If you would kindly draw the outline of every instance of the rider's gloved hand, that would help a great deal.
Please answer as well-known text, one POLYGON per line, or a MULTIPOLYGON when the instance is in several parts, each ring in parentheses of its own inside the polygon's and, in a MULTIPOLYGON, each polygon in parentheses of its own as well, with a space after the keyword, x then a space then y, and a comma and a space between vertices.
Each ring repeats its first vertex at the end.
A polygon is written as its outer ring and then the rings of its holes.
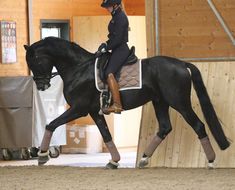
POLYGON ((106 43, 102 43, 99 47, 97 52, 95 53, 95 57, 100 57, 103 53, 107 52, 107 44, 106 43))
POLYGON ((107 44, 105 43, 103 43, 99 46, 98 51, 99 51, 103 53, 107 52, 107 44))

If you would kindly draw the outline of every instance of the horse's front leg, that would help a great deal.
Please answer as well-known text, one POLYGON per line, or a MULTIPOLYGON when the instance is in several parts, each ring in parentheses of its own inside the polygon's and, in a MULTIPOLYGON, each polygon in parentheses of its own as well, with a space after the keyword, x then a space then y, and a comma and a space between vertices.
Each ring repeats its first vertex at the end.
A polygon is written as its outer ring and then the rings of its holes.
POLYGON ((86 115, 84 114, 79 113, 76 107, 70 107, 70 108, 57 118, 51 122, 46 126, 46 130, 45 130, 43 138, 41 143, 40 150, 38 153, 38 165, 42 165, 46 163, 49 159, 49 147, 52 136, 56 128, 77 118, 86 115))
POLYGON ((110 153, 112 158, 106 166, 107 169, 117 169, 119 165, 118 163, 120 160, 120 155, 116 147, 116 146, 112 140, 112 138, 109 130, 107 124, 103 115, 99 115, 98 113, 90 113, 91 116, 95 122, 98 127, 106 146, 110 153))

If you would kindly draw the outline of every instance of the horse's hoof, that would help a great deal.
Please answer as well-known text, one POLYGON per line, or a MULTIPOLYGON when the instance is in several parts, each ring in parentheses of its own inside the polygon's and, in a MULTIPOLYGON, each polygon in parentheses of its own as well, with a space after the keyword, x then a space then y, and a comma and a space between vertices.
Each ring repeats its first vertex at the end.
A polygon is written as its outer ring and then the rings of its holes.
POLYGON ((107 165, 106 163, 105 169, 117 169, 119 165, 118 163, 112 160, 111 159, 107 165))
POLYGON ((49 149, 47 152, 43 153, 42 154, 40 150, 38 153, 38 165, 41 166, 48 162, 49 160, 49 149))
POLYGON ((144 168, 147 164, 148 166, 149 161, 149 157, 142 157, 139 163, 139 168, 144 168))
POLYGON ((215 165, 214 162, 210 163, 209 161, 207 168, 210 169, 215 169, 215 165))

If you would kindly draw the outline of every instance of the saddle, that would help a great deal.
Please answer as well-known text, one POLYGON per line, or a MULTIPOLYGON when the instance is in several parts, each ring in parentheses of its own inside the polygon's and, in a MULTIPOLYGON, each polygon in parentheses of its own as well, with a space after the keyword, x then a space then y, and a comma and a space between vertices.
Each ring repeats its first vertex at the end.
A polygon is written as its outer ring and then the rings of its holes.
MULTIPOLYGON (((101 80, 101 81, 105 83, 105 70, 108 64, 111 54, 110 52, 105 52, 107 53, 102 54, 99 58, 97 66, 97 68, 99 71, 99 76, 101 80)), ((129 56, 128 57, 126 61, 122 66, 130 65, 135 64, 138 60, 137 56, 135 54, 135 48, 133 45, 130 50, 129 56)), ((116 76, 117 78, 119 77, 117 76, 116 76)))
MULTIPOLYGON (((122 66, 120 70, 116 73, 115 72, 115 77, 119 85, 119 89, 120 91, 134 89, 141 89, 142 87, 142 60, 138 59, 135 54, 135 49, 136 48, 132 47, 129 55, 126 62, 122 66)), ((99 58, 97 58, 95 65, 95 82, 97 90, 101 92, 107 91, 108 87, 105 80, 105 70, 107 66, 109 59, 111 55, 110 53, 104 53, 106 54, 102 54, 99 58)))
MULTIPOLYGON (((115 75, 116 78, 119 85, 119 90, 121 91, 135 89, 141 89, 142 87, 142 60, 137 58, 135 54, 135 47, 130 48, 130 53, 126 61, 122 66, 120 70, 115 75)), ((101 92, 100 95, 100 106, 101 110, 110 106, 111 102, 112 96, 108 89, 108 85, 106 84, 105 77, 105 70, 107 66, 109 59, 111 55, 108 51, 100 56, 96 59, 95 68, 95 83, 97 90, 101 92)), ((98 113, 102 114, 102 110, 98 113)))

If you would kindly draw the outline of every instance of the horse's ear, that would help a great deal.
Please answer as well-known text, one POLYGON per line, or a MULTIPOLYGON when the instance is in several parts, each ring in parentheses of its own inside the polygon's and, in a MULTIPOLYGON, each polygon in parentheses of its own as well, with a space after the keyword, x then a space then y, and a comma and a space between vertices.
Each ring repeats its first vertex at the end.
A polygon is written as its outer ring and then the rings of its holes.
POLYGON ((24 45, 25 50, 27 51, 29 48, 29 46, 28 45, 24 45))

